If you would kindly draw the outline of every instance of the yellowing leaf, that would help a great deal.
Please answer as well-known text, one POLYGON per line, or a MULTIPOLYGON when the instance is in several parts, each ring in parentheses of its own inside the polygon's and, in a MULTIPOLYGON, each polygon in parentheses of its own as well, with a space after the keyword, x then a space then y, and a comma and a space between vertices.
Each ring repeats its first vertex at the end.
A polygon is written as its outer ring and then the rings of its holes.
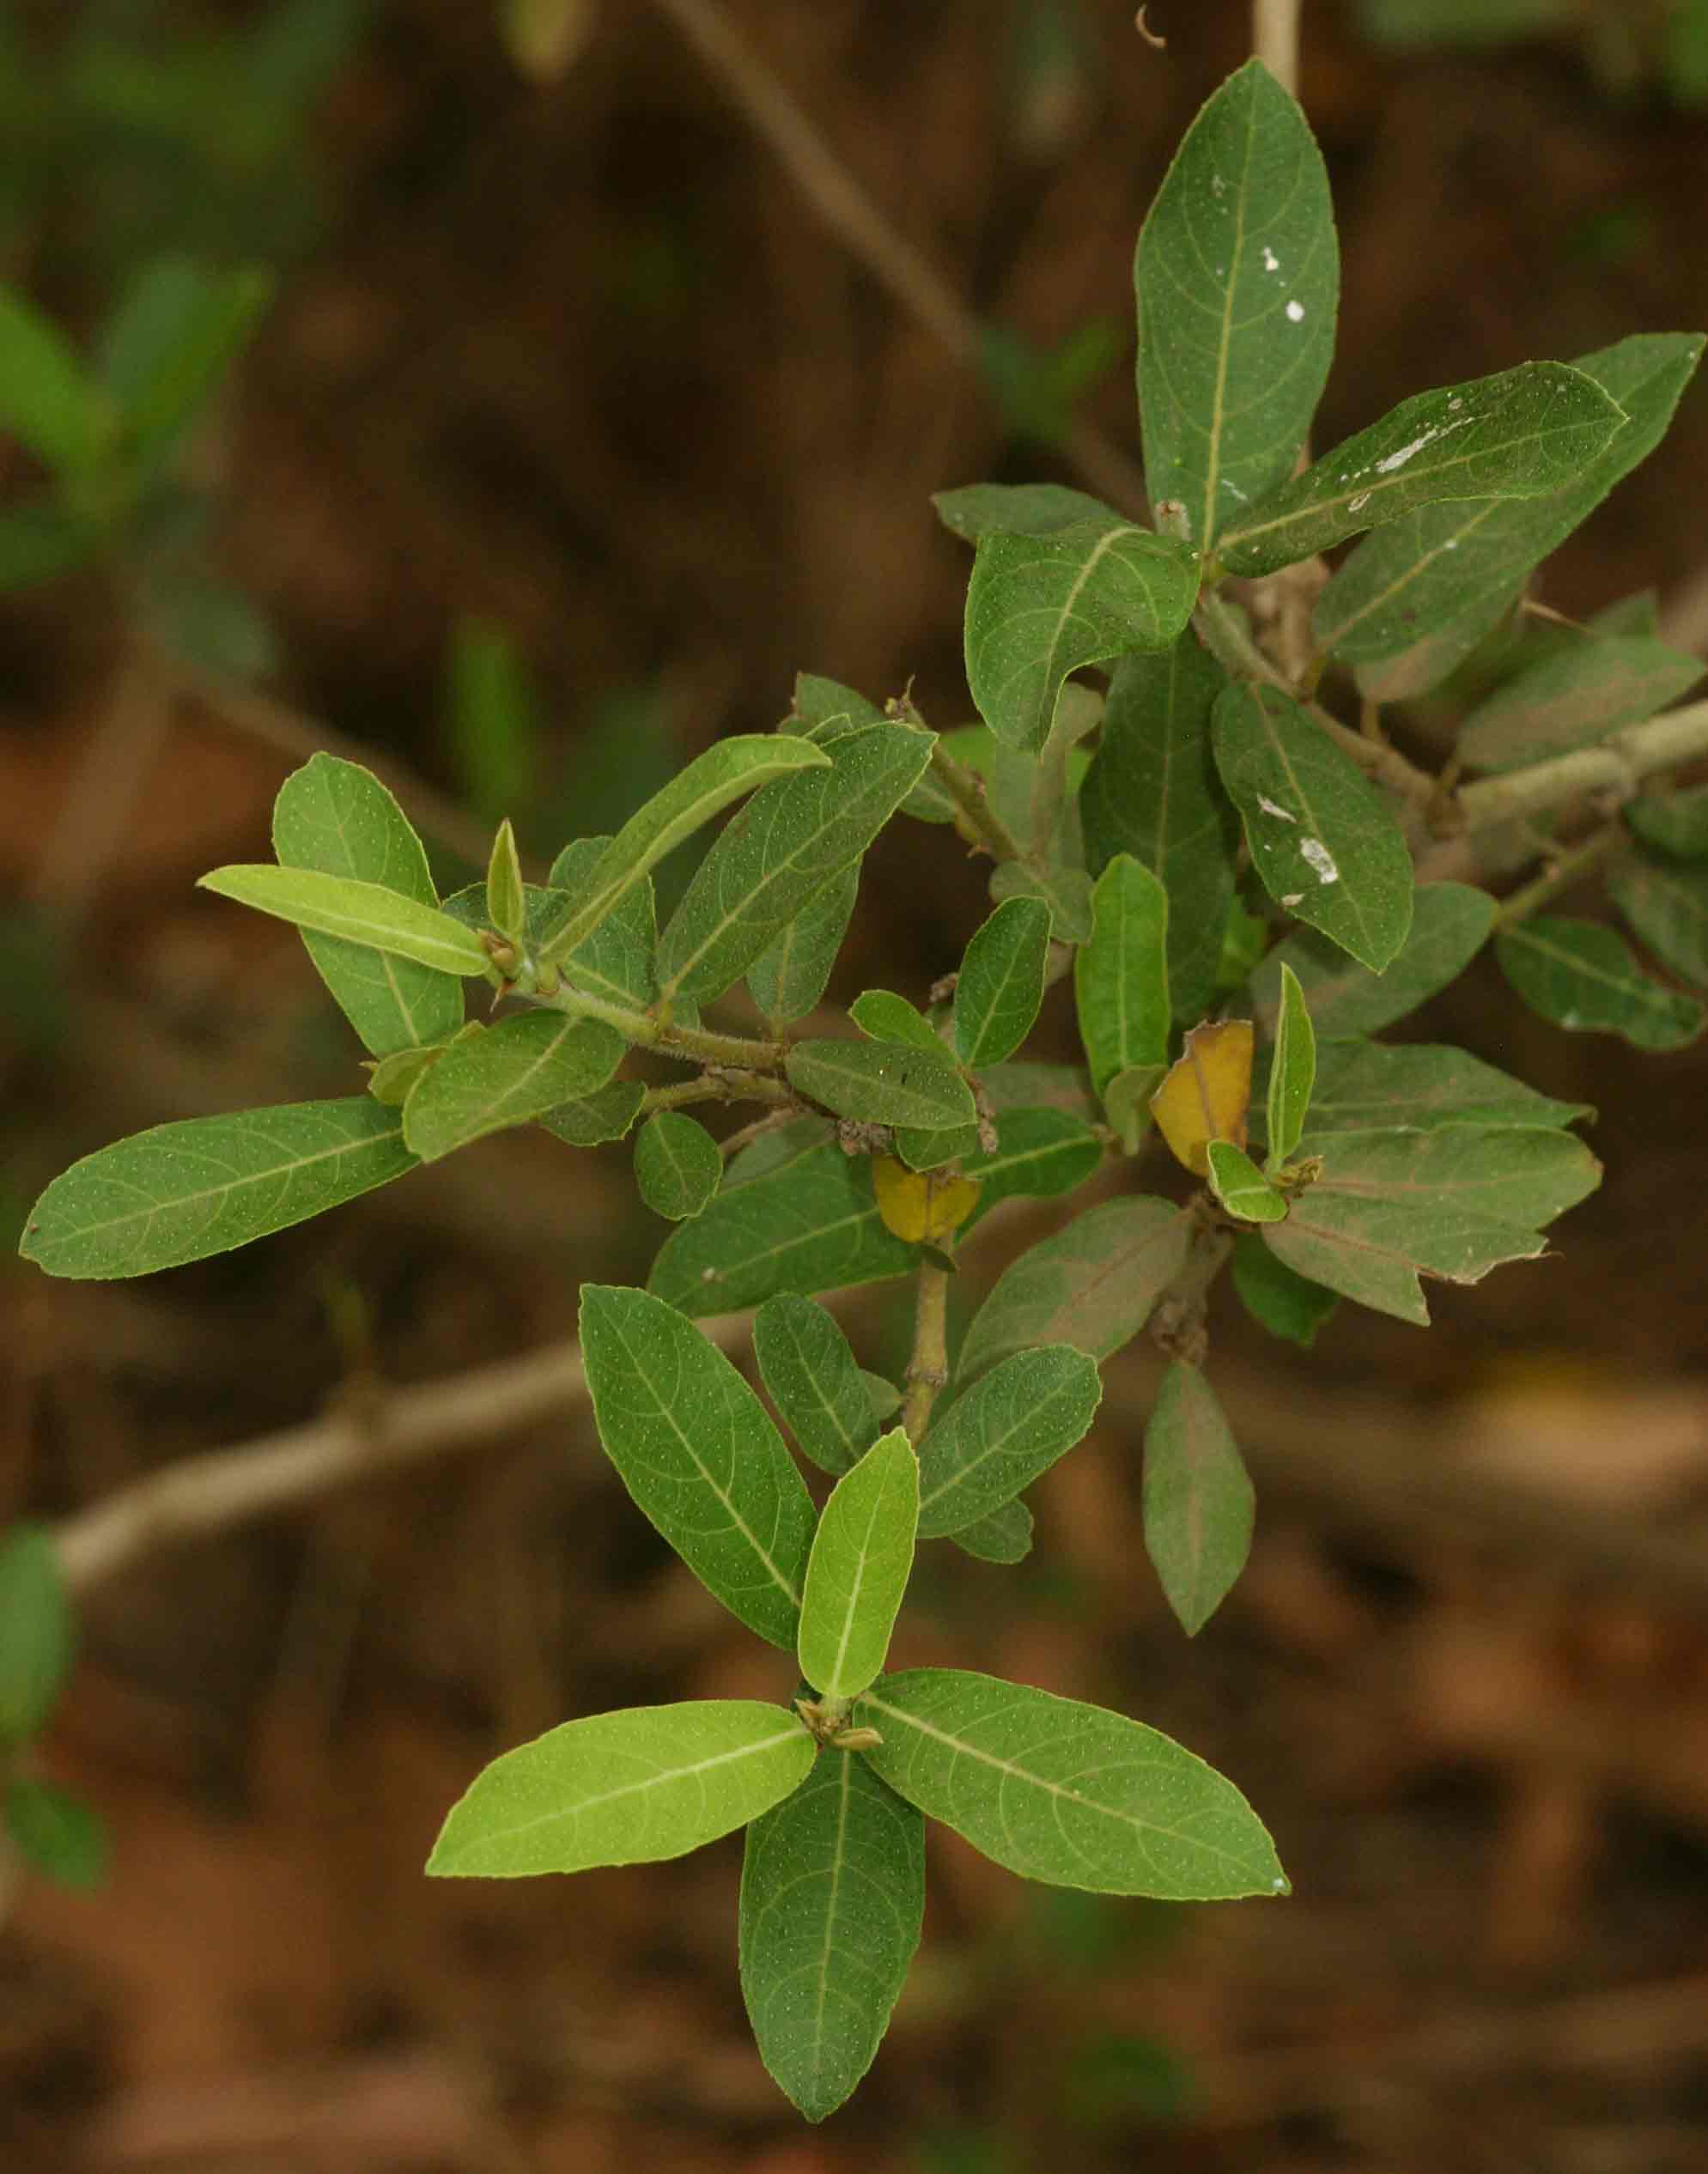
POLYGON ((886 1156, 875 1158, 873 1164, 874 1191, 881 1218, 891 1233, 909 1242, 935 1242, 950 1234, 968 1218, 977 1201, 982 1187, 975 1181, 939 1172, 915 1172, 897 1158, 886 1156))
POLYGON ((1219 1139, 1243 1149, 1246 1139, 1246 1118, 1249 1101, 1254 1041, 1252 1023, 1236 1020, 1206 1024, 1187 1033, 1184 1051, 1150 1102, 1152 1111, 1173 1154, 1186 1168, 1200 1176, 1208 1175, 1208 1143, 1219 1139))

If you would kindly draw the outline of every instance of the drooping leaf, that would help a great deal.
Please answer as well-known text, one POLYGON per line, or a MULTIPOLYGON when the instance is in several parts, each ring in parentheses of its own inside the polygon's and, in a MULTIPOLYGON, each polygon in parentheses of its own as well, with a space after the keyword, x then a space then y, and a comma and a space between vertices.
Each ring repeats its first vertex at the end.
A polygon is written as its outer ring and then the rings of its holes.
POLYGON ((1096 1359, 1105 1357, 1139 1333, 1164 1290, 1186 1261, 1193 1226, 1186 1211, 1160 1199, 1136 1195, 1111 1201, 1085 1211, 1064 1230, 1027 1250, 1003 1272, 972 1321, 957 1366, 957 1381, 967 1382, 1011 1353, 1052 1343, 1069 1343, 1096 1359))
POLYGON ((967 1222, 979 1199, 979 1184, 963 1176, 934 1169, 915 1170, 894 1157, 875 1157, 872 1169, 875 1198, 885 1226, 897 1236, 911 1243, 939 1243, 967 1222))
POLYGON ((15 1776, 5 1788, 4 1825, 12 1844, 25 1864, 62 1885, 84 1890, 98 1887, 106 1878, 109 1856, 107 1836, 100 1818, 84 1801, 51 1782, 31 1776, 15 1776))
POLYGON ((1341 1040, 1319 1045, 1317 1075, 1302 1144, 1308 1153, 1328 1152, 1328 1143, 1345 1134, 1369 1132, 1432 1131, 1457 1125, 1558 1130, 1595 1114, 1589 1106, 1553 1100, 1460 1049, 1434 1045, 1390 1046, 1367 1041, 1341 1040))
POLYGON ((567 1102, 547 1112, 537 1121, 569 1146, 589 1147, 625 1138, 645 1101, 646 1090, 639 1081, 617 1080, 586 1096, 567 1102))
POLYGON ((1332 355, 1339 283, 1338 252, 1326 168, 1300 106, 1261 63, 1251 61, 1225 82, 1200 111, 1182 142, 1142 228, 1134 260, 1139 324, 1138 382, 1146 486, 1153 503, 1174 500, 1185 505, 1190 538, 1207 547, 1222 527, 1290 474, 1324 383, 1332 355))
POLYGON ((686 1220, 701 1213, 717 1191, 723 1170, 718 1144, 700 1123, 678 1111, 659 1111, 649 1119, 636 1139, 634 1168, 637 1187, 644 1202, 657 1213, 676 1221, 686 1220))
POLYGON ((821 1000, 851 920, 857 899, 860 870, 857 861, 829 881, 815 896, 811 897, 747 970, 747 981, 755 1000, 768 1020, 781 1026, 810 1013, 821 1000))
POLYGON ((13 288, 0 282, 0 422, 53 471, 72 472, 89 468, 100 457, 115 419, 109 403, 55 325, 13 288))
POLYGON ((1255 1516, 1255 1491, 1219 1403, 1199 1368, 1177 1359, 1168 1368, 1158 1393, 1145 1434, 1142 1509, 1146 1546, 1172 1609, 1189 1637, 1202 1628, 1240 1575, 1249 1554, 1255 1516))
POLYGON ((411 1154, 432 1161, 490 1133, 545 1117, 560 1106, 596 1092, 608 1082, 623 1054, 624 1044, 616 1030, 599 1021, 571 1017, 559 1011, 536 1010, 514 1016, 447 1048, 412 1089, 404 1109, 404 1141, 411 1154))
POLYGON ((1266 1124, 1268 1152, 1266 1168, 1272 1174, 1289 1162, 1303 1134, 1316 1075, 1316 1047, 1314 1031, 1298 975, 1285 961, 1279 967, 1281 991, 1267 1101, 1266 1124))
POLYGON ((1250 1316, 1272 1333, 1308 1349, 1340 1303, 1339 1295, 1294 1272, 1273 1252, 1257 1230, 1242 1233, 1236 1240, 1231 1276, 1237 1294, 1250 1316))
POLYGON ((1419 886, 1414 892, 1412 923, 1405 941, 1383 973, 1373 973, 1311 932, 1298 932, 1269 953, 1251 977, 1254 1004, 1265 1031, 1273 1035, 1279 1010, 1283 964, 1297 974, 1318 1037, 1340 1038, 1369 1035, 1406 1016, 1460 975, 1492 931, 1496 905, 1487 892, 1463 884, 1438 883, 1419 886))
POLYGON ((756 1314, 753 1330, 754 1351, 765 1387, 802 1452, 821 1468, 836 1478, 850 1470, 876 1440, 879 1430, 867 1384, 838 1323, 824 1308, 796 1294, 783 1294, 767 1300, 756 1314))
POLYGON ((1023 1043, 1036 1021, 1042 999, 1050 931, 1049 908, 1036 899, 1016 898, 1000 904, 969 940, 957 980, 953 1017, 955 1048, 963 1063, 975 1070, 1007 1059, 1023 1043))
POLYGON ((907 1044, 824 1039, 799 1041, 789 1049, 785 1067, 788 1080, 799 1094, 840 1115, 860 1122, 937 1129, 974 1122, 976 1112, 971 1091, 948 1052, 939 1044, 930 1049, 907 1044))
POLYGON ((921 1467, 905 1430, 898 1427, 880 1436, 836 1485, 820 1516, 806 1570, 797 1649, 801 1673, 824 1699, 851 1699, 874 1682, 883 1667, 896 1618, 912 1570, 921 1495, 921 1467))
POLYGON ((969 1225, 980 1220, 1003 1200, 1012 1197, 1053 1198, 1074 1189, 1095 1171, 1103 1159, 1103 1145, 1087 1122, 1066 1110, 1046 1107, 1004 1110, 999 1119, 999 1145, 994 1152, 968 1156, 962 1165, 964 1176, 979 1188, 967 1219, 969 1225))
POLYGON ((923 1813, 952 1827, 986 1855, 1026 1878, 1100 1892, 1187 1900, 1285 1893, 1288 1886, 1267 1832, 1234 1785, 1161 1733, 1105 1710, 1024 1685, 959 1670, 921 1669, 882 1678, 856 1708, 857 1717, 881 1731, 884 1741, 866 1755, 881 1777, 923 1813))
POLYGON ((925 1893, 924 1818, 880 1780, 862 1756, 830 1751, 821 1756, 793 1794, 752 1822, 747 1832, 740 1900, 740 1968, 744 1996, 762 2060, 783 2092, 809 2121, 821 2121, 845 2101, 872 2063, 919 1942, 925 1893))
POLYGON ((1665 987, 1644 972, 1625 941, 1611 928, 1579 919, 1537 914, 1498 933, 1496 955, 1508 981, 1532 1008, 1556 1025, 1570 1030, 1615 1033, 1640 1049, 1662 1051, 1680 1048, 1696 1039, 1705 1028, 1705 1007, 1693 998, 1665 987))
POLYGON ((1544 659, 1505 683, 1463 720, 1455 751, 1468 766, 1491 772, 1505 771, 1598 743, 1621 726, 1647 720, 1695 683, 1705 669, 1701 660, 1649 638, 1589 639, 1544 659))
POLYGON ((1676 859, 1691 860, 1708 858, 1708 783, 1696 787, 1644 795, 1626 802, 1620 811, 1629 826, 1643 842, 1656 851, 1676 859))
POLYGON ((1085 522, 1119 519, 1114 510, 1090 495, 1063 485, 1046 483, 1021 485, 975 484, 932 494, 932 503, 944 525, 958 537, 976 544, 985 536, 995 532, 1024 536, 1044 535, 1085 522))
POLYGON ((815 1742, 798 1717, 776 1706, 750 1700, 714 1700, 626 1709, 567 1722, 491 1761, 449 1813, 425 1868, 430 1876, 512 1877, 661 1860, 680 1855, 755 1819, 794 1791, 814 1764, 815 1742))
POLYGON ((943 1042, 929 1023, 909 1000, 885 988, 862 992, 849 1007, 849 1017, 863 1033, 877 1041, 906 1043, 926 1049, 936 1057, 945 1054, 943 1042))
POLYGON ((1122 852, 1111 859, 1094 885, 1092 935, 1075 955, 1074 980, 1078 1023, 1094 1083, 1102 1094, 1117 1074, 1135 1067, 1166 1065, 1171 1012, 1167 965, 1168 896, 1162 880, 1133 857, 1122 852))
POLYGON ((600 1439, 637 1504, 711 1592, 760 1636, 792 1652, 815 1515, 804 1481, 759 1400, 729 1360, 677 1309, 645 1292, 625 1287, 583 1284, 580 1303, 581 1346, 600 1439))
POLYGON ((485 976, 492 963, 473 931, 436 908, 371 881, 350 879, 307 869, 254 864, 225 866, 198 878, 199 886, 304 928, 396 955, 452 976, 485 976))
POLYGON ((1014 1353, 992 1367, 956 1399, 927 1432, 919 1448, 919 1536, 924 1539, 951 1534, 979 1523, 1018 1495, 1086 1433, 1102 1396, 1096 1360, 1064 1344, 1014 1353))
POLYGON ((1172 1153, 1183 1167, 1202 1177, 1209 1173, 1208 1145, 1218 1139, 1242 1147, 1246 1140, 1255 1039, 1250 1022, 1230 1019, 1209 1023, 1188 1032, 1183 1052, 1152 1098, 1151 1108, 1172 1153))
POLYGON ((33 1735, 50 1716, 71 1662, 76 1631, 58 1554, 46 1527, 20 1521, 0 1533, 0 1754, 33 1735))
POLYGON ((1298 704, 1276 689, 1249 683, 1229 688, 1215 704, 1213 729, 1216 760, 1222 780, 1241 815, 1254 865, 1271 897, 1376 973, 1382 973, 1398 955, 1410 926, 1413 907, 1413 863, 1389 804, 1298 704))
POLYGON ((1635 933, 1671 971, 1694 986, 1708 987, 1708 868, 1676 866, 1640 857, 1610 874, 1608 885, 1616 905, 1635 933))
POLYGON ((1034 1521, 1031 1511, 1023 1502, 1014 1498, 972 1524, 951 1535, 951 1542, 977 1560, 1008 1566, 1022 1561, 1032 1550, 1034 1521))
POLYGON ((52 1275, 110 1279, 149 1272, 216 1254, 326 1211, 416 1166, 404 1144, 402 1114, 361 1096, 169 1122, 112 1145, 78 1161, 50 1184, 28 1217, 19 1250, 52 1275))
POLYGON ((1207 1146, 1207 1175, 1213 1194, 1230 1214, 1245 1222, 1270 1224, 1280 1221, 1287 1212, 1286 1200, 1257 1165, 1240 1149, 1224 1140, 1211 1140, 1207 1146))

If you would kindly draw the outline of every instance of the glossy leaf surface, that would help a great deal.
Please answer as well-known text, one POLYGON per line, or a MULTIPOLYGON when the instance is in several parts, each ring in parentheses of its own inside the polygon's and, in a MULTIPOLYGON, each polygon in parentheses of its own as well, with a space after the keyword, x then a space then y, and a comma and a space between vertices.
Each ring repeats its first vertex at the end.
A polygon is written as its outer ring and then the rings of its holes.
POLYGON ((254 864, 225 866, 198 878, 198 886, 301 927, 404 957, 451 976, 485 976, 492 963, 473 931, 433 907, 369 881, 350 879, 304 869, 254 864))

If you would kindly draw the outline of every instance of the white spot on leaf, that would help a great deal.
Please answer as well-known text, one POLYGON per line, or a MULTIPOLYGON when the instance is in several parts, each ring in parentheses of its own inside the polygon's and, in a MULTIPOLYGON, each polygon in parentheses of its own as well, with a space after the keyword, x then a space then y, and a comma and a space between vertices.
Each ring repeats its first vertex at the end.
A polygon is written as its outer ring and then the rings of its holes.
POLYGON ((1297 817, 1260 792, 1258 797, 1258 805, 1262 811, 1290 823, 1297 822, 1297 817))
POLYGON ((1279 902, 1285 908, 1292 908, 1303 902, 1304 894, 1301 893, 1283 894, 1279 902))
POLYGON ((1272 273, 1279 270, 1279 263, 1272 249, 1266 245, 1262 251, 1262 260, 1265 270, 1272 273))
POLYGON ((1303 856, 1316 873, 1321 883, 1327 885, 1339 881, 1338 867, 1326 847, 1318 840, 1308 837, 1301 839, 1299 849, 1303 856))
POLYGON ((1347 512, 1353 513, 1359 512, 1368 502, 1371 494, 1366 491, 1358 495, 1348 501, 1347 512))
POLYGON ((1290 320, 1296 324, 1302 321, 1305 314, 1304 307, 1296 301, 1289 301, 1286 306, 1286 314, 1290 320))
POLYGON ((1440 434, 1438 427, 1432 426, 1405 446, 1375 464, 1377 472, 1385 474, 1392 473, 1402 467, 1440 434))

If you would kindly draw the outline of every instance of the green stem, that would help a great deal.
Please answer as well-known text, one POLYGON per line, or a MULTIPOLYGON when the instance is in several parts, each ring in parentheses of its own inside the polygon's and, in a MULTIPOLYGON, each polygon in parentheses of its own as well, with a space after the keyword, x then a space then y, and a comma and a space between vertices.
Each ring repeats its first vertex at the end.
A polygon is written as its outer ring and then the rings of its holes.
POLYGON ((1558 853, 1541 874, 1507 897, 1498 911, 1493 926, 1497 932, 1514 926, 1602 865, 1625 844, 1624 827, 1615 820, 1606 824, 1582 842, 1558 853))
POLYGON ((916 1452, 922 1439, 936 1399, 948 1380, 946 1327, 949 1276, 945 1270, 924 1262, 918 1271, 914 1343, 907 1369, 901 1423, 916 1452))
POLYGON ((957 762, 944 750, 940 738, 933 746, 931 769, 954 802, 969 829, 999 863, 1024 859, 1023 849, 990 805, 984 780, 976 772, 957 762))
POLYGON ((782 1083, 764 1075, 732 1067, 703 1074, 696 1078, 649 1088, 645 1091, 640 1114, 645 1115, 701 1102, 756 1101, 776 1105, 793 1112, 801 1108, 798 1097, 782 1083))
POLYGON ((1482 780, 1461 788, 1456 799, 1463 829, 1474 832, 1547 809, 1586 793, 1608 790, 1627 795, 1641 779, 1708 754, 1708 701, 1699 701, 1620 731, 1602 746, 1580 750, 1511 773, 1482 780))
POLYGON ((611 1024, 631 1043, 711 1065, 732 1066, 759 1073, 780 1072, 787 1052, 783 1043, 720 1034, 673 1023, 666 1026, 649 1013, 593 996, 565 982, 550 997, 540 996, 538 1000, 551 1007, 587 1016, 611 1024))

